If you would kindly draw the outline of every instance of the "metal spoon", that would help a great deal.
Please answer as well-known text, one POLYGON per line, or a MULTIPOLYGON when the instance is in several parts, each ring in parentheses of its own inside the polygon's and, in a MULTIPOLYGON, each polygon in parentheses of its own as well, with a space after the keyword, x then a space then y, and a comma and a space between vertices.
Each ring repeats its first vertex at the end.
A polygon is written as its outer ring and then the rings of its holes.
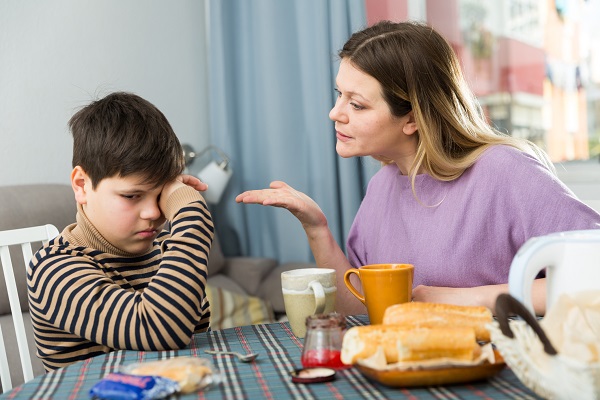
POLYGON ((242 354, 237 352, 229 351, 219 351, 205 350, 205 353, 212 354, 224 354, 235 355, 240 361, 245 362, 250 362, 254 360, 258 355, 258 353, 254 353, 242 354))

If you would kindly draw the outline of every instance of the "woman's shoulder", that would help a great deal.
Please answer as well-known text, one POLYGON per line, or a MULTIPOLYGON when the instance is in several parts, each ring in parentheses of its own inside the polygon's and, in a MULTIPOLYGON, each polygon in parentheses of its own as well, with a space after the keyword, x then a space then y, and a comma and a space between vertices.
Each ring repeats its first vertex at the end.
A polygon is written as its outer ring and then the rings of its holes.
POLYGON ((484 151, 477 160, 474 165, 475 169, 484 170, 491 170, 501 174, 503 171, 509 174, 530 173, 535 170, 544 174, 553 174, 546 164, 539 159, 534 155, 509 145, 493 145, 484 151))
POLYGON ((494 189, 494 193, 503 193, 507 195, 511 193, 520 193, 524 190, 563 190, 562 186, 555 173, 543 162, 533 155, 514 147, 506 145, 494 145, 485 150, 471 167, 467 169, 460 180, 464 186, 468 184, 483 185, 490 190, 494 189))
POLYGON ((491 146, 482 153, 478 161, 496 162, 500 162, 505 161, 509 162, 517 160, 528 161, 535 161, 540 162, 537 158, 530 154, 522 150, 512 146, 508 145, 499 144, 491 146))

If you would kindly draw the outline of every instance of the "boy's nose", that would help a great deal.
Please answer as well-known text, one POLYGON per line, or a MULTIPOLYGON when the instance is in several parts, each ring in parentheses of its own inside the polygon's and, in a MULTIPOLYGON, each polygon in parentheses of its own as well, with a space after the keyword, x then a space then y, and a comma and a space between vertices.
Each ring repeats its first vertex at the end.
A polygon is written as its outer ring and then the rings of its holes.
POLYGON ((145 205, 140 214, 141 219, 153 220, 157 220, 161 217, 162 213, 158 205, 158 203, 150 203, 146 205, 145 205))

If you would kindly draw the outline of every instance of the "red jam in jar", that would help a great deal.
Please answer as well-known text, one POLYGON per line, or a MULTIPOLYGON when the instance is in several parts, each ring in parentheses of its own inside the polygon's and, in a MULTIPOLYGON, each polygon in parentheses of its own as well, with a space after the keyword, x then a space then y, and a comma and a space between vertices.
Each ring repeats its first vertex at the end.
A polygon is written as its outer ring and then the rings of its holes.
POLYGON ((301 361, 304 368, 317 367, 324 367, 336 369, 347 367, 346 365, 341 362, 341 351, 335 350, 324 349, 322 350, 310 350, 303 352, 301 361))
POLYGON ((319 367, 338 369, 350 367, 342 363, 340 358, 342 345, 343 336, 345 332, 345 318, 339 313, 334 312, 327 314, 320 314, 307 317, 306 322, 307 331, 302 354, 301 361, 304 368, 319 367))

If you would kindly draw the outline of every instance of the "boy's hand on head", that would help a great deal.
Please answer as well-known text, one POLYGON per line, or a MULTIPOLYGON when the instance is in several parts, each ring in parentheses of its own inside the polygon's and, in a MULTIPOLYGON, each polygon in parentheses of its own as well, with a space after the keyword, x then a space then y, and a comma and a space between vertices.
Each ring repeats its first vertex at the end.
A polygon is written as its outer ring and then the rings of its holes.
POLYGON ((176 179, 164 185, 162 191, 160 195, 159 205, 160 209, 164 211, 166 206, 166 202, 170 195, 178 189, 182 187, 187 186, 191 187, 199 191, 205 191, 208 189, 208 185, 196 177, 191 175, 187 175, 181 174, 176 179))
POLYGON ((189 186, 197 190, 202 192, 207 190, 208 189, 208 185, 200 180, 200 179, 194 176, 190 175, 180 175, 177 180, 181 179, 181 182, 188 186, 189 186))

